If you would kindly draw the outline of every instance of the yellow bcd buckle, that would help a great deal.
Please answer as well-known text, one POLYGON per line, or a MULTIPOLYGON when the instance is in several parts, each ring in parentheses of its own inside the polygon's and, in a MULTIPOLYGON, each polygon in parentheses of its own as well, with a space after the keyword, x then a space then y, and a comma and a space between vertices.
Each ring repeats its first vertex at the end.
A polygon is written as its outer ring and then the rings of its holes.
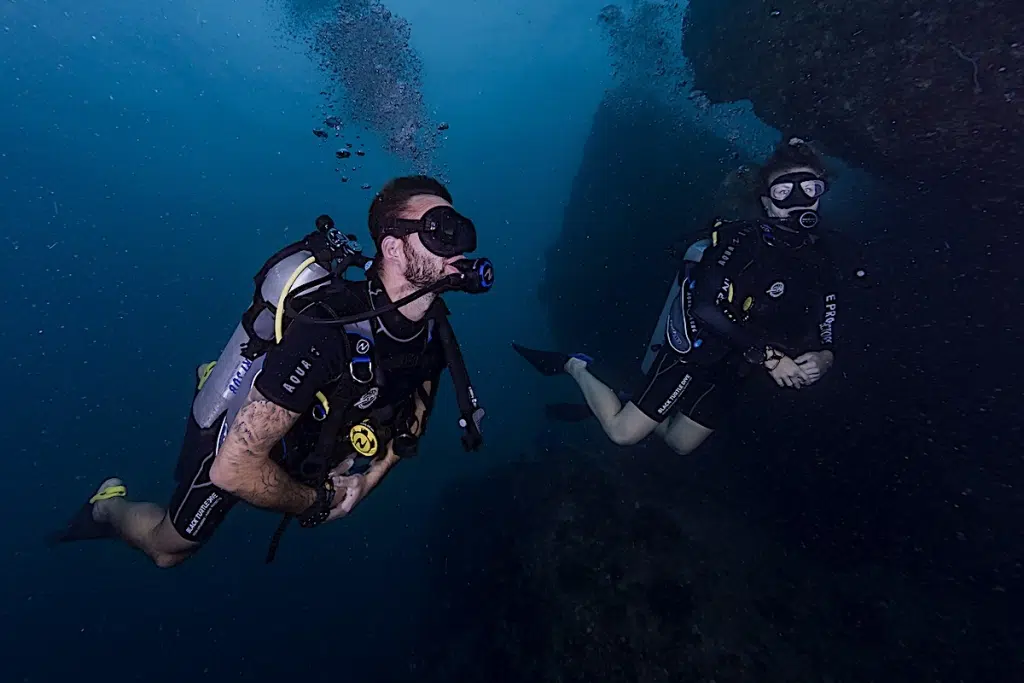
POLYGON ((355 425, 350 429, 349 436, 352 445, 359 454, 367 457, 371 457, 375 455, 378 449, 378 442, 377 435, 367 420, 355 425))

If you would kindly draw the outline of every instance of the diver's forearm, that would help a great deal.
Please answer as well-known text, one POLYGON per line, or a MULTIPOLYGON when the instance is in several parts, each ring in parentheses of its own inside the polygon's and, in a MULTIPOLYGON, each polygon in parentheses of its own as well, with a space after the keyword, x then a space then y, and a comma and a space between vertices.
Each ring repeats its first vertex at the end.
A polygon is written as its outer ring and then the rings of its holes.
POLYGON ((253 386, 233 421, 223 444, 211 465, 210 478, 213 484, 255 506, 292 514, 302 513, 316 501, 318 495, 314 489, 302 485, 287 475, 270 457, 273 448, 295 423, 300 415, 268 400, 253 386))
POLYGON ((230 492, 254 506, 290 514, 298 514, 303 512, 316 502, 317 494, 315 489, 303 485, 288 476, 279 465, 268 458, 239 472, 237 477, 233 478, 230 492))
POLYGON ((394 452, 391 444, 389 443, 386 456, 381 460, 373 464, 364 474, 364 479, 367 486, 367 493, 375 487, 384 477, 387 473, 399 460, 398 456, 394 452))
POLYGON ((572 374, 581 390, 584 398, 591 410, 602 426, 607 430, 614 419, 622 409, 622 404, 616 392, 599 380, 584 367, 572 374))

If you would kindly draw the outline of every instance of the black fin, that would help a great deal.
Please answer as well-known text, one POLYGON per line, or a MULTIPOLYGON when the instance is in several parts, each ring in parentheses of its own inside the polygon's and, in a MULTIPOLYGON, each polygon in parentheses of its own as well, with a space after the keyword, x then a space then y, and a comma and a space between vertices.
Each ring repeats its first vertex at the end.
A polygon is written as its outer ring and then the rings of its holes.
POLYGON ((50 534, 47 539, 50 544, 55 544, 80 541, 118 538, 118 534, 110 523, 94 521, 92 511, 93 505, 86 501, 68 523, 65 529, 50 534))
POLYGON ((513 342, 512 345, 513 349, 535 368, 540 373, 545 376, 554 376, 565 373, 565 365, 569 359, 569 355, 564 353, 531 349, 519 345, 513 342))

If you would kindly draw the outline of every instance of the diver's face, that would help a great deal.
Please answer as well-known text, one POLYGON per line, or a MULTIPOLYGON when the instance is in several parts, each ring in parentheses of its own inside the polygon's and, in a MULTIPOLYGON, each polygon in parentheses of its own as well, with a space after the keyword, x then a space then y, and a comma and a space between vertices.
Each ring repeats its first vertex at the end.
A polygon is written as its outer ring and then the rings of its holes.
POLYGON ((809 167, 798 166, 779 170, 770 176, 769 182, 761 201, 768 216, 776 218, 787 218, 792 214, 810 210, 815 212, 819 210, 820 198, 827 188, 826 183, 815 170, 809 167))
MULTIPOLYGON (((423 244, 418 233, 413 233, 402 239, 400 271, 404 277, 414 288, 419 289, 434 285, 448 275, 458 272, 452 263, 461 259, 461 255, 446 257, 439 256, 429 251, 423 244)), ((409 220, 420 220, 426 212, 439 206, 451 206, 444 199, 431 195, 418 195, 410 200, 405 210, 397 218, 409 220)))
POLYGON ((406 280, 417 289, 428 287, 438 282, 448 275, 459 272, 452 264, 463 256, 442 257, 432 253, 424 247, 418 233, 414 233, 403 239, 403 274, 406 280))

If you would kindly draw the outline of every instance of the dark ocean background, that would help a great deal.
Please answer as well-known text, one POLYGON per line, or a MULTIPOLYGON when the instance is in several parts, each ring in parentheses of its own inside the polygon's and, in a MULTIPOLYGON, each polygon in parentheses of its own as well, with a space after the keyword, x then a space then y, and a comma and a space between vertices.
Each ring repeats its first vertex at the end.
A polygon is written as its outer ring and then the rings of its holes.
MULTIPOLYGON (((0 352, 5 386, 0 432, 8 452, 0 492, 5 531, 0 572, 0 642, 7 657, 0 680, 33 683, 74 679, 282 681, 316 677, 370 681, 1022 681, 1022 493, 1019 194, 995 205, 967 179, 991 168, 965 153, 955 173, 938 155, 933 178, 873 148, 834 151, 835 182, 823 211, 847 286, 837 367, 823 384, 800 394, 779 393, 764 377, 745 391, 732 426, 686 460, 653 441, 626 450, 611 446, 595 426, 545 423, 542 403, 575 398, 572 382, 533 377, 508 342, 586 350, 598 359, 594 371, 617 387, 632 382, 674 270, 670 249, 698 231, 722 204, 723 180, 740 165, 762 161, 784 132, 758 118, 744 97, 707 99, 680 47, 685 3, 527 0, 506 3, 339 0, 232 1, 22 0, 0 4, 0 305, 0 352), (462 453, 451 386, 445 383, 420 458, 397 467, 351 517, 312 532, 290 531, 273 566, 262 563, 276 516, 239 507, 197 557, 169 572, 110 542, 49 548, 44 542, 106 475, 124 477, 132 497, 167 504, 198 363, 215 359, 251 298, 251 278, 270 254, 307 233, 322 212, 367 243, 365 212, 373 191, 395 175, 422 170, 441 176, 480 231, 480 253, 495 260, 498 284, 488 296, 447 298, 487 419, 482 453, 462 453), (347 143, 366 156, 336 157, 347 143)), ((715 53, 717 24, 750 20, 749 1, 694 5, 687 49, 715 53)), ((786 120, 786 133, 833 132, 846 123, 811 115, 786 120)), ((986 97, 1001 63, 987 52, 979 76, 986 97)), ((944 46, 943 53, 969 80, 971 68, 944 46)), ((989 153, 1004 179, 1017 167, 989 153)), ((714 90, 714 72, 704 71, 702 89, 714 90)), ((1021 56, 1008 29, 1004 49, 1021 56)))

